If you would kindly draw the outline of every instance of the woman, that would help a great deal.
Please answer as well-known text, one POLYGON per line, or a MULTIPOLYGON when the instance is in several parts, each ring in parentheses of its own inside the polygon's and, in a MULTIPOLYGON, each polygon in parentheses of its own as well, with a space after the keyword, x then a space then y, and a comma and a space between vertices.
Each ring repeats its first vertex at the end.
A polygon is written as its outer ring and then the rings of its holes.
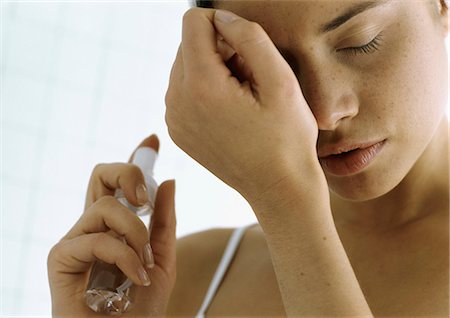
MULTIPOLYGON (((267 1, 214 1, 212 9, 191 9, 184 16, 182 41, 172 70, 166 98, 166 121, 170 136, 179 147, 240 193, 250 203, 259 223, 247 229, 228 271, 216 275, 222 283, 204 298, 225 247, 236 247, 239 238, 228 244, 232 230, 217 229, 191 235, 175 242, 174 182, 163 182, 158 192, 154 228, 150 238, 156 267, 147 271, 152 285, 145 287, 137 272, 145 261, 143 247, 148 240, 145 230, 130 213, 111 213, 122 208, 110 195, 115 187, 123 187, 131 203, 138 203, 133 191, 143 178, 131 165, 101 165, 94 170, 88 191, 86 211, 74 227, 49 253, 49 273, 54 315, 67 314, 86 317, 91 314, 82 299, 90 263, 97 258, 116 264, 138 285, 137 306, 130 316, 189 316, 206 313, 210 316, 445 316, 449 315, 448 270, 449 151, 448 120, 444 112, 447 98, 447 58, 444 41, 448 33, 447 3, 439 0, 407 1, 382 0, 374 1, 267 1), (101 233, 109 229, 126 235, 130 248, 101 233), (106 254, 101 251, 114 246, 117 252, 106 254), (93 227, 96 221, 112 227, 93 227)), ((158 140, 153 135, 142 143, 158 147, 158 140)))

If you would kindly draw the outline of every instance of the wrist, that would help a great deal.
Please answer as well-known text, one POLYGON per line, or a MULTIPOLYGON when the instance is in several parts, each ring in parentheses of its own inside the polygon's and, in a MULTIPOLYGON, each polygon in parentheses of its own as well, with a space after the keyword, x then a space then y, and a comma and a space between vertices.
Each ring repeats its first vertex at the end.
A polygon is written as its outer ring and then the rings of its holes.
POLYGON ((316 157, 309 160, 304 160, 291 165, 284 165, 289 168, 284 169, 284 173, 276 173, 277 177, 270 184, 264 188, 259 190, 251 196, 244 196, 254 211, 257 217, 268 214, 277 213, 269 211, 274 211, 288 209, 299 209, 306 208, 312 205, 329 207, 329 195, 327 182, 321 166, 316 157))

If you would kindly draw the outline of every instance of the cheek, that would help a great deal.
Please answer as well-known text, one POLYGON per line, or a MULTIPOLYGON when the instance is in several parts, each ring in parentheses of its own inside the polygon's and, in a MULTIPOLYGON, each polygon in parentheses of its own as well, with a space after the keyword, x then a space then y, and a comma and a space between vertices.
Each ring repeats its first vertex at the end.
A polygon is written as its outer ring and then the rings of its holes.
POLYGON ((417 138, 428 138, 442 117, 446 105, 448 84, 447 73, 447 58, 443 41, 422 34, 425 32, 412 34, 410 30, 396 41, 390 41, 384 48, 383 58, 376 64, 376 70, 370 72, 370 77, 365 83, 365 95, 371 106, 373 120, 378 121, 382 120, 385 127, 392 132, 402 131, 410 137, 415 134, 417 138))

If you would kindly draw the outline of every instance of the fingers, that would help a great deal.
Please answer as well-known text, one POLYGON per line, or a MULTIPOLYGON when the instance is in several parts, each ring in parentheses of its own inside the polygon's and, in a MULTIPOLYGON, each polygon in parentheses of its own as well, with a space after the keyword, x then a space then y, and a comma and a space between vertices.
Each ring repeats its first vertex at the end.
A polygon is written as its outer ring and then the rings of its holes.
POLYGON ((68 273, 75 273, 86 272, 90 267, 94 261, 99 260, 111 264, 116 264, 124 274, 132 280, 135 284, 142 285, 149 285, 149 281, 148 276, 137 254, 131 247, 117 239, 105 233, 92 233, 79 236, 70 239, 61 241, 52 248, 48 258, 49 266, 55 266, 56 271, 68 273))
POLYGON ((141 206, 148 201, 148 195, 145 189, 145 184, 144 177, 141 170, 135 165, 131 164, 134 154, 139 147, 151 147, 158 153, 160 145, 158 137, 154 134, 143 140, 133 152, 129 159, 129 163, 98 164, 93 171, 89 183, 86 197, 85 210, 103 196, 113 196, 117 187, 122 189, 127 200, 134 206, 141 206))
POLYGON ((91 175, 87 192, 85 210, 102 197, 105 196, 113 196, 117 188, 121 188, 123 191, 127 200, 133 205, 137 206, 141 206, 148 201, 147 191, 145 189, 145 184, 144 177, 140 169, 135 165, 128 163, 114 163, 110 164, 98 164, 94 169, 91 175))
POLYGON ((256 95, 261 98, 270 97, 280 89, 284 90, 286 85, 292 81, 286 80, 287 77, 296 80, 295 76, 287 63, 262 27, 256 23, 245 19, 225 10, 201 9, 195 8, 186 12, 183 18, 182 48, 185 77, 193 77, 192 82, 204 80, 211 81, 223 86, 227 84, 225 79, 229 79, 230 71, 225 65, 222 59, 226 49, 228 54, 232 54, 229 48, 225 49, 222 44, 217 45, 217 32, 229 46, 241 59, 234 65, 246 63, 244 69, 239 71, 237 77, 241 83, 244 78, 239 78, 239 74, 246 76, 245 80, 249 81, 253 89, 258 91, 256 95), (224 11, 232 16, 231 20, 222 19, 224 11))
POLYGON ((213 79, 219 80, 228 77, 230 72, 224 64, 221 56, 217 51, 217 35, 213 25, 214 11, 213 9, 194 8, 187 11, 183 17, 182 42, 182 51, 184 71, 184 76, 187 78, 191 76, 195 76, 194 81, 199 80, 205 80, 209 82, 213 79))
POLYGON ((151 222, 150 229, 151 237, 150 239, 156 263, 169 271, 175 271, 176 261, 176 225, 175 202, 175 180, 169 180, 162 183, 161 184, 158 189, 155 205, 155 210, 151 222))
POLYGON ((125 237, 127 243, 133 249, 140 259, 142 263, 145 263, 144 252, 145 245, 149 242, 148 230, 142 220, 131 211, 124 206, 113 197, 109 196, 104 196, 93 204, 80 218, 78 221, 66 235, 63 239, 72 239, 76 237, 91 233, 104 232, 112 230, 119 235, 125 237))
POLYGON ((251 71, 256 87, 260 87, 262 91, 275 87, 283 87, 286 80, 286 76, 290 74, 292 76, 292 71, 281 55, 278 50, 262 27, 258 24, 247 20, 232 13, 233 12, 222 10, 216 10, 213 21, 215 27, 224 39, 236 52, 240 56, 241 56, 251 71))

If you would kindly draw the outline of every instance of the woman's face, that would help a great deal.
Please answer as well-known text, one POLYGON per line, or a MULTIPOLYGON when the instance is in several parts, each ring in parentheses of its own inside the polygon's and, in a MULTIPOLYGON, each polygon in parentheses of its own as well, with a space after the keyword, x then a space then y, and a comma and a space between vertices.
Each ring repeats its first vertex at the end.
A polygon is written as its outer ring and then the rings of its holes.
POLYGON ((264 1, 218 1, 216 8, 229 10, 247 19, 257 22, 263 27, 296 74, 305 98, 319 125, 318 153, 333 145, 351 145, 384 141, 380 152, 368 166, 356 172, 321 161, 330 189, 339 196, 351 200, 367 200, 383 195, 399 184, 427 147, 444 117, 448 91, 447 76, 447 57, 445 47, 445 38, 447 34, 446 14, 439 12, 438 1, 406 1, 388 0, 364 1, 360 0, 338 1, 309 0, 291 1, 268 0, 264 1), (334 19, 356 9, 360 12, 349 19, 334 19), (329 25, 330 21, 338 22, 333 26, 329 25))

